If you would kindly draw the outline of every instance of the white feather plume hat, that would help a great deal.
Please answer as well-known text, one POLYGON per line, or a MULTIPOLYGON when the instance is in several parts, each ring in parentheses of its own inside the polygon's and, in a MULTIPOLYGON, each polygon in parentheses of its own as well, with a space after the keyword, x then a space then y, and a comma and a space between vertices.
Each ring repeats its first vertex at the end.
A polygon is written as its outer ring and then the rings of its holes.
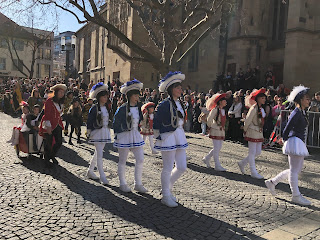
POLYGON ((300 100, 305 94, 307 94, 310 89, 311 88, 308 88, 302 85, 298 85, 300 86, 295 86, 288 97, 287 101, 288 100, 290 102, 296 102, 300 100))

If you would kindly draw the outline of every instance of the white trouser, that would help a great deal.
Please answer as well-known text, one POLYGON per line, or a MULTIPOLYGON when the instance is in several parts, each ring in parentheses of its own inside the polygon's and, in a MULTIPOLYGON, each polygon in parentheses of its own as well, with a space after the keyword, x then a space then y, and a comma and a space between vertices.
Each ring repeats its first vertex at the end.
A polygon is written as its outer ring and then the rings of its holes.
POLYGON ((135 178, 135 185, 142 185, 142 175, 144 158, 143 147, 141 146, 142 147, 128 148, 118 148, 119 155, 118 170, 118 174, 120 182, 120 185, 125 185, 127 184, 125 174, 126 163, 129 151, 131 150, 134 155, 136 161, 135 166, 135 170, 134 174, 135 178))
POLYGON ((215 162, 216 167, 219 166, 221 166, 219 159, 219 154, 222 147, 223 141, 224 140, 220 140, 212 139, 213 143, 213 147, 214 147, 209 153, 206 157, 206 158, 210 158, 213 157, 215 162))
POLYGON ((271 179, 274 184, 276 185, 281 181, 288 179, 292 193, 293 196, 297 196, 301 194, 299 190, 298 183, 298 176, 301 171, 302 171, 304 160, 304 156, 288 155, 289 165, 290 168, 281 172, 275 177, 271 179))
POLYGON ((94 143, 95 149, 95 151, 90 164, 89 169, 91 171, 93 171, 96 165, 99 172, 100 179, 105 178, 106 178, 103 167, 103 150, 105 146, 105 143, 94 143))
POLYGON ((148 137, 150 145, 150 147, 153 152, 154 148, 154 143, 153 139, 154 135, 143 135, 143 139, 146 143, 147 136, 148 137))
POLYGON ((202 122, 201 124, 202 134, 206 135, 206 131, 207 123, 206 122, 202 122))
POLYGON ((169 151, 162 151, 163 169, 161 175, 162 195, 165 196, 170 196, 173 185, 186 170, 187 169, 186 154, 186 150, 184 149, 175 149, 177 150, 169 151), (175 163, 175 168, 174 166, 175 163))
POLYGON ((257 172, 255 165, 255 158, 261 154, 262 148, 262 142, 250 142, 249 140, 248 144, 249 152, 248 151, 248 156, 244 159, 242 161, 242 165, 245 166, 248 162, 250 167, 251 173, 257 172))

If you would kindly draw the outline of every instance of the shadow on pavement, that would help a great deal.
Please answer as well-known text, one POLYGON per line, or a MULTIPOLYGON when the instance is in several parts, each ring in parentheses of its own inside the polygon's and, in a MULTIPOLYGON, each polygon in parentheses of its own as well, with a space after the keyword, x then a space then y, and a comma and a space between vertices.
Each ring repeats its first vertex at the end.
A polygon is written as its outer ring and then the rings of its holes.
POLYGON ((70 148, 65 147, 67 146, 62 145, 58 152, 57 156, 66 162, 76 165, 81 166, 88 167, 89 165, 88 161, 85 161, 84 159, 79 156, 77 152, 70 148))
MULTIPOLYGON (((251 177, 248 175, 243 175, 238 173, 230 172, 220 172, 216 171, 212 168, 209 168, 203 167, 193 163, 190 163, 186 166, 190 169, 197 172, 202 173, 208 174, 216 176, 220 176, 228 179, 234 181, 239 181, 266 188, 264 181, 266 179, 255 179, 251 177)), ((320 200, 319 192, 315 190, 299 186, 300 191, 307 197, 309 197, 315 199, 320 200)), ((276 188, 278 190, 291 194, 291 190, 290 189, 289 184, 283 183, 279 183, 276 188)), ((309 173, 303 173, 307 175, 309 173)))
MULTIPOLYGON (((176 239, 202 239, 206 238, 215 239, 222 239, 224 235, 229 239, 241 239, 245 237, 247 239, 259 239, 258 236, 222 221, 216 219, 212 217, 184 207, 180 205, 176 208, 169 208, 161 204, 159 200, 154 198, 149 194, 140 195, 132 193, 121 194, 130 198, 130 202, 113 194, 111 191, 116 191, 120 193, 118 189, 113 186, 105 187, 101 185, 98 186, 90 183, 76 176, 61 166, 57 165, 49 169, 44 168, 44 162, 34 156, 32 160, 23 160, 22 165, 31 170, 37 172, 50 175, 57 180, 64 184, 73 192, 82 196, 86 200, 113 214, 125 220, 149 229, 165 237, 176 239)), ((117 226, 115 222, 114 229, 117 226)))

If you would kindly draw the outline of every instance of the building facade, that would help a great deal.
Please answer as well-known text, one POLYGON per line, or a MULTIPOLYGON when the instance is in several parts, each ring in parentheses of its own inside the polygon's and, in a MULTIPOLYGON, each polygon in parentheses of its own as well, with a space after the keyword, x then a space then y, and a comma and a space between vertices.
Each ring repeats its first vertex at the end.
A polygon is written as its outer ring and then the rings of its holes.
MULTIPOLYGON (((239 69, 253 68, 260 66, 259 86, 265 86, 264 74, 270 66, 275 76, 275 85, 283 83, 289 88, 295 85, 304 84, 314 89, 320 90, 320 83, 316 80, 320 73, 320 68, 317 67, 320 60, 320 9, 315 0, 287 0, 285 5, 281 0, 240 0, 234 2, 235 6, 232 13, 219 16, 222 22, 226 22, 223 28, 219 28, 207 37, 199 44, 195 46, 192 52, 182 64, 179 70, 183 71, 186 75, 185 84, 198 91, 207 91, 214 86, 218 74, 230 72, 235 76, 239 69)), ((156 88, 159 79, 159 75, 150 64, 128 61, 107 47, 108 42, 121 47, 124 52, 130 55, 131 51, 127 46, 121 43, 104 29, 89 23, 77 32, 77 42, 76 65, 81 76, 87 81, 92 80, 97 81, 101 79, 109 80, 118 79, 123 82, 136 78, 143 82, 146 87, 156 88)), ((132 40, 142 46, 150 46, 150 51, 154 49, 146 31, 143 27, 137 13, 128 7, 113 8, 112 0, 103 13, 108 21, 116 26, 132 40)))
POLYGON ((35 66, 35 72, 34 77, 39 78, 52 77, 53 75, 53 49, 54 33, 52 32, 38 29, 26 27, 23 27, 24 29, 33 34, 37 37, 43 41, 43 43, 37 48, 35 66))
POLYGON ((71 45, 72 37, 76 33, 71 31, 66 31, 54 36, 54 42, 53 61, 54 67, 53 71, 53 75, 56 77, 65 78, 67 73, 66 72, 66 64, 67 52, 64 50, 67 49, 71 51, 68 51, 69 65, 69 76, 67 77, 71 77, 75 78, 76 76, 75 72, 76 70, 74 61, 75 59, 75 50, 74 50, 71 45), (61 42, 61 38, 65 36, 65 49, 62 49, 61 42))

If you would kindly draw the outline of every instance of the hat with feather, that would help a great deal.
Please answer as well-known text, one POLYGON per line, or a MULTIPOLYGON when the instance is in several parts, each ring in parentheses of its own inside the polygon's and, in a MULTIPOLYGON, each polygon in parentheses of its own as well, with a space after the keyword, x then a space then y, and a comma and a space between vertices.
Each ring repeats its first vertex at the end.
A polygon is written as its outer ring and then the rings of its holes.
POLYGON ((95 84, 92 88, 89 93, 89 97, 93 99, 97 97, 98 93, 99 93, 103 91, 108 91, 108 86, 106 85, 102 82, 95 84))
POLYGON ((139 80, 135 79, 134 80, 126 82, 126 83, 121 86, 120 91, 123 94, 127 94, 129 91, 136 90, 140 91, 143 87, 143 82, 142 84, 139 80))
POLYGON ((288 100, 290 102, 299 102, 303 97, 303 96, 307 94, 310 89, 311 88, 308 88, 302 85, 298 85, 300 86, 295 86, 288 97, 287 101, 288 100))
POLYGON ((162 92, 166 92, 168 88, 168 87, 175 83, 180 82, 181 82, 185 79, 185 75, 183 74, 179 71, 172 72, 170 71, 159 83, 159 91, 162 92))

